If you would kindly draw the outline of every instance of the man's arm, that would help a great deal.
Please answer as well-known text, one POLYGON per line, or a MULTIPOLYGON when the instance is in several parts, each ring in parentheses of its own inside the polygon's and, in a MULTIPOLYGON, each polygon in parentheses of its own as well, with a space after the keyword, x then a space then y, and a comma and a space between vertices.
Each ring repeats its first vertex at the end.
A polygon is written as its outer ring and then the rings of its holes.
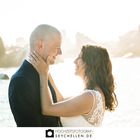
POLYGON ((37 112, 36 104, 34 104, 33 99, 34 94, 33 96, 32 90, 27 81, 24 77, 17 77, 13 79, 12 79, 9 86, 9 98, 11 109, 13 113, 13 114, 18 126, 40 126, 39 117, 38 113, 37 112))

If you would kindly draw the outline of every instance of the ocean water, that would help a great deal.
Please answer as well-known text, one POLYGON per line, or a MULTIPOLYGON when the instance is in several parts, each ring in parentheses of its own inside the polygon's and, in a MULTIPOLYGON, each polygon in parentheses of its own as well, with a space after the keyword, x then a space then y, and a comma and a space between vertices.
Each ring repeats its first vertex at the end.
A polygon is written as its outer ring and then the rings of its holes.
MULTIPOLYGON (((139 90, 140 84, 140 58, 133 58, 129 59, 123 58, 113 58, 112 60, 113 68, 113 72, 115 80, 116 86, 116 93, 118 100, 119 105, 118 105, 117 109, 113 112, 108 112, 106 111, 102 126, 105 127, 140 127, 140 94, 139 90)), ((50 70, 55 81, 58 87, 62 94, 66 97, 70 96, 77 95, 82 91, 82 82, 80 78, 74 74, 75 66, 72 59, 67 59, 62 63, 61 63, 51 66, 50 70)), ((0 127, 15 127, 16 125, 14 121, 14 119, 9 106, 8 95, 8 90, 9 80, 0 80, 0 127)), ((9 75, 10 78, 12 75, 18 68, 10 68, 4 69, 0 68, 0 73, 5 73, 9 75)))

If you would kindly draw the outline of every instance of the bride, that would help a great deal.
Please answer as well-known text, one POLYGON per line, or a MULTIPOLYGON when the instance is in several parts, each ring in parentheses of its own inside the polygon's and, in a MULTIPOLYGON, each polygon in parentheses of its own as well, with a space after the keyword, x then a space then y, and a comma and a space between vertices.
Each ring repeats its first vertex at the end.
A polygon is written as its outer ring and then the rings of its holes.
POLYGON ((30 55, 30 61, 34 67, 35 67, 38 72, 40 77, 41 97, 41 101, 42 113, 43 115, 60 116, 61 118, 62 125, 65 127, 96 127, 101 125, 104 117, 105 110, 113 111, 117 106, 118 102, 116 96, 114 92, 114 81, 112 73, 112 65, 110 60, 109 55, 106 49, 99 46, 98 46, 87 45, 82 47, 80 54, 74 62, 76 66, 75 74, 81 77, 83 81, 85 86, 82 92, 77 96, 70 98, 64 99, 62 95, 57 88, 50 74, 49 73, 49 65, 51 60, 50 56, 48 56, 47 63, 35 52, 30 55), (48 86, 48 81, 49 79, 54 88, 56 92, 58 102, 54 104, 48 87, 48 86))

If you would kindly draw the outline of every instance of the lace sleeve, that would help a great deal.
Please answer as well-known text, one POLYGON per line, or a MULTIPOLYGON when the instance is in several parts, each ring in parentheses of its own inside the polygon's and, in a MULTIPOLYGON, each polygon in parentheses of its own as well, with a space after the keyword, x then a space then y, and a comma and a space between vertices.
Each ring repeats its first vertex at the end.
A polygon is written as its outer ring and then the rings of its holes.
POLYGON ((101 125, 101 124, 103 117, 104 114, 103 103, 102 97, 100 92, 93 90, 90 91, 90 92, 93 96, 93 105, 89 113, 84 115, 84 116, 87 121, 95 126, 97 126, 101 125))

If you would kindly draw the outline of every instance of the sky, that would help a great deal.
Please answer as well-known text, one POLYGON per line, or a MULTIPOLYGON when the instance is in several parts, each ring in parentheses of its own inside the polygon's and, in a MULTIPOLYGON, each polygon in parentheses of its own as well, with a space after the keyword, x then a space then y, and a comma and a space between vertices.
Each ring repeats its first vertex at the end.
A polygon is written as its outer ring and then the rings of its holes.
POLYGON ((121 35, 125 33, 130 30, 137 29, 138 25, 140 25, 140 15, 139 0, 0 0, 0 35, 5 43, 10 44, 15 42, 16 38, 21 37, 28 39, 32 30, 39 24, 45 23, 50 24, 56 27, 62 31, 65 30, 68 37, 72 40, 76 32, 80 32, 88 36, 92 39, 96 41, 109 41, 117 39, 121 35))

